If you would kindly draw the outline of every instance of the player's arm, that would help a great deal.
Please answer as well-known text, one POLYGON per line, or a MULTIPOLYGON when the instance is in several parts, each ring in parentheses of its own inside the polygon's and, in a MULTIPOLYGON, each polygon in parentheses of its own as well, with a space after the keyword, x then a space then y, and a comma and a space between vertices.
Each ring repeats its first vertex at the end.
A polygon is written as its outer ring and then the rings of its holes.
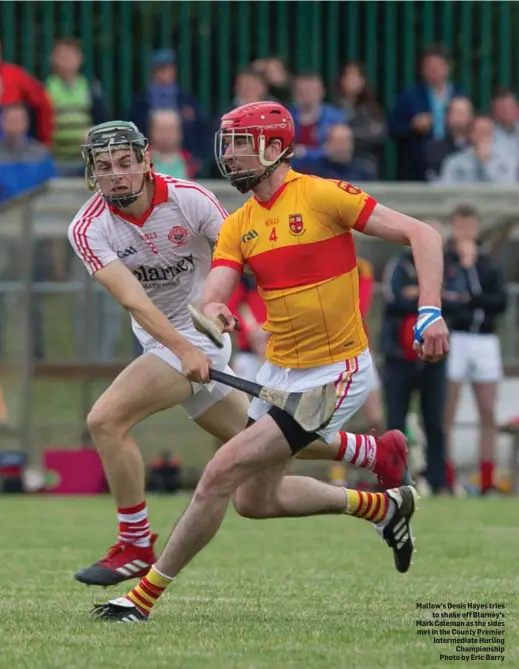
POLYGON ((379 204, 377 204, 362 230, 364 234, 399 244, 411 246, 416 267, 419 283, 419 307, 430 306, 441 308, 441 294, 443 282, 443 251, 441 235, 432 227, 416 219, 379 204))
POLYGON ((214 319, 219 318, 226 323, 223 331, 230 332, 234 329, 235 321, 234 317, 227 305, 239 283, 245 261, 242 254, 240 236, 239 215, 234 214, 228 217, 221 226, 220 231, 213 255, 213 266, 205 284, 201 307, 205 315, 214 319))
POLYGON ((420 352, 426 361, 437 361, 448 352, 448 331, 441 315, 441 296, 443 281, 443 255, 442 240, 440 234, 430 226, 416 219, 378 204, 374 208, 361 230, 364 234, 388 241, 411 246, 419 282, 418 319, 416 330, 417 345, 424 344, 420 352))
POLYGON ((443 279, 443 254, 441 236, 431 227, 413 218, 390 209, 378 203, 366 193, 346 182, 322 179, 314 181, 311 191, 312 203, 319 212, 334 220, 346 231, 354 229, 365 234, 389 241, 411 246, 416 267, 419 283, 419 303, 418 318, 415 332, 417 353, 427 361, 437 361, 448 352, 448 331, 441 314, 441 295, 443 279))
POLYGON ((120 260, 116 260, 97 271, 94 275, 95 279, 115 298, 120 305, 132 315, 137 323, 143 327, 145 331, 168 348, 180 358, 196 348, 177 331, 164 314, 152 302, 137 279, 124 265, 120 260))
MULTIPOLYGON (((97 221, 86 218, 84 213, 79 213, 70 226, 68 233, 69 240, 74 250, 85 266, 89 274, 93 275, 135 319, 148 333, 175 353, 181 361, 183 373, 192 381, 205 382, 209 381, 209 359, 201 352, 180 335, 161 311, 157 309, 135 277, 118 258, 117 254, 99 226, 97 221)), ((100 207, 94 199, 90 207, 100 207)))

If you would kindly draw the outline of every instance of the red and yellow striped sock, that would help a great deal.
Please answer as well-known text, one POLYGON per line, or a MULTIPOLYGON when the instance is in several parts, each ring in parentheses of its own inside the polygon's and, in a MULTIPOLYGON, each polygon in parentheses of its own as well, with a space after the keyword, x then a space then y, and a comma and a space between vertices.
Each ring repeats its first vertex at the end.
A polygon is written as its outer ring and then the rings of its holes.
POLYGON ((386 493, 376 493, 366 492, 345 488, 347 499, 347 503, 344 512, 346 514, 367 520, 373 523, 381 523, 386 517, 390 509, 390 499, 386 493))
POLYGON ((146 576, 142 578, 138 585, 129 592, 126 596, 144 615, 148 616, 157 601, 164 591, 173 580, 157 571, 155 567, 152 567, 146 576))

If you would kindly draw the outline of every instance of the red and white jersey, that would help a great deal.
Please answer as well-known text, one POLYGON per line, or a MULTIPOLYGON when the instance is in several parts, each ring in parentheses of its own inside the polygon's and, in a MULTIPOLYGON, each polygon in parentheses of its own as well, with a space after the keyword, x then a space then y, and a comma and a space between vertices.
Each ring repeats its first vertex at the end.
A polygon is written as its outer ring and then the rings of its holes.
MULTIPOLYGON (((186 304, 200 298, 205 280, 211 268, 211 249, 208 240, 215 241, 227 212, 212 193, 195 183, 154 173, 155 190, 152 206, 138 219, 106 203, 99 194, 94 195, 80 210, 69 227, 68 233, 69 241, 91 275, 114 261, 120 260, 137 278, 154 304, 163 312, 178 330, 192 329, 192 322, 186 304)), ((137 323, 132 322, 134 332, 145 347, 151 338, 137 323)))

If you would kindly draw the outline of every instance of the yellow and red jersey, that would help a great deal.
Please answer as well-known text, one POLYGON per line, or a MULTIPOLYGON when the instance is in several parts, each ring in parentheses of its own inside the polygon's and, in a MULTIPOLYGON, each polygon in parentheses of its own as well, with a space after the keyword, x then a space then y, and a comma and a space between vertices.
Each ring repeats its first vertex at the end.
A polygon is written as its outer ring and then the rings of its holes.
POLYGON ((374 284, 373 265, 367 260, 362 258, 358 258, 357 266, 359 277, 359 303, 361 315, 363 319, 364 327, 367 336, 369 336, 367 321, 368 316, 371 306, 374 289, 374 284))
POLYGON ((368 346, 359 306, 359 281, 352 229, 362 230, 377 202, 365 193, 345 182, 318 178, 290 170, 283 185, 267 203, 252 198, 225 220, 221 228, 214 254, 213 266, 228 266, 240 271, 248 264, 254 273, 259 292, 266 305, 267 313, 266 330, 271 333, 266 356, 269 361, 282 367, 303 368, 326 365, 356 356, 368 346))
POLYGON ((359 277, 359 304, 362 317, 366 319, 370 309, 374 290, 374 280, 372 264, 367 260, 363 258, 358 258, 357 265, 359 277))
POLYGON ((236 332, 236 342, 238 350, 243 351, 248 351, 252 350, 249 340, 250 330, 250 324, 242 316, 240 310, 243 306, 248 310, 256 322, 258 327, 262 327, 266 320, 266 310, 264 302, 258 292, 256 285, 246 277, 242 277, 242 279, 229 300, 227 305, 231 312, 241 323, 241 329, 236 332))

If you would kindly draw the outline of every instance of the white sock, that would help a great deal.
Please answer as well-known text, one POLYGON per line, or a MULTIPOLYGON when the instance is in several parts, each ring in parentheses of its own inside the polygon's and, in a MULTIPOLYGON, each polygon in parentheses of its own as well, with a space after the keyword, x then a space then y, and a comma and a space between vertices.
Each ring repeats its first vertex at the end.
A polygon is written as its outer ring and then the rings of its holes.
POLYGON ((367 435, 361 435, 350 433, 346 433, 347 445, 343 460, 357 467, 367 469, 372 471, 376 458, 376 451, 377 449, 375 436, 367 435))

